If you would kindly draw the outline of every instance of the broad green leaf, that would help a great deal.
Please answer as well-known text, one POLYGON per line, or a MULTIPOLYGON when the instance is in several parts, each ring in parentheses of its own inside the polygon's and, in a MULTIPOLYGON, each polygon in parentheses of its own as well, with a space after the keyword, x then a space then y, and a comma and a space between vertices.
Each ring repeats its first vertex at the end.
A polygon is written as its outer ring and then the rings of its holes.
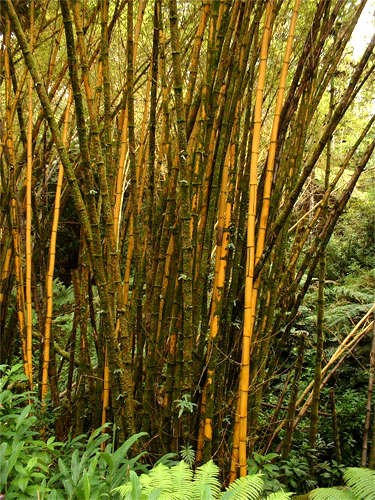
POLYGON ((86 470, 83 476, 83 485, 84 499, 86 500, 90 500, 90 495, 91 489, 90 485, 89 476, 86 470))
POLYGON ((141 432, 132 436, 125 441, 115 452, 112 456, 114 463, 115 467, 119 467, 118 466, 125 457, 126 457, 129 450, 137 440, 143 436, 149 435, 145 432, 141 432))
POLYGON ((71 480, 66 479, 62 481, 64 488, 68 493, 69 497, 68 495, 69 500, 73 500, 74 488, 74 487, 71 480))
POLYGON ((2 490, 7 479, 8 462, 5 458, 6 450, 7 452, 8 444, 4 442, 0 444, 0 465, 1 463, 0 472, 0 490, 2 490))
POLYGON ((76 449, 73 453, 71 463, 71 475, 72 481, 75 486, 77 486, 79 479, 79 478, 81 471, 82 462, 83 461, 79 462, 79 453, 76 449))
POLYGON ((19 415, 17 419, 16 428, 17 431, 19 428, 29 415, 32 409, 31 405, 29 405, 25 407, 19 415))
POLYGON ((70 472, 64 461, 60 458, 58 459, 58 463, 59 469, 61 474, 66 477, 70 477, 70 472))
POLYGON ((132 485, 132 489, 130 493, 131 497, 131 500, 139 500, 141 493, 141 484, 139 479, 137 475, 134 471, 130 471, 130 480, 132 485))
POLYGON ((27 475, 22 475, 20 473, 17 477, 12 480, 11 484, 13 491, 15 487, 19 488, 22 492, 25 492, 26 489, 29 481, 29 476, 27 475))
POLYGON ((34 456, 30 458, 27 464, 27 465, 26 469, 31 470, 35 467, 38 461, 38 457, 36 456, 34 456))
POLYGON ((100 455, 104 462, 111 468, 115 467, 114 466, 114 462, 112 457, 109 453, 105 452, 102 452, 100 455))

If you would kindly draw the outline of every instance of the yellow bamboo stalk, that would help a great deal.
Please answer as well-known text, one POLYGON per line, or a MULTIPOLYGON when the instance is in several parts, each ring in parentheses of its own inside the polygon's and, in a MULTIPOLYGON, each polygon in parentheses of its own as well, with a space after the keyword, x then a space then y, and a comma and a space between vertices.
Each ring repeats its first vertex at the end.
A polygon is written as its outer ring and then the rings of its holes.
POLYGON ((17 287, 17 296, 18 316, 19 320, 22 349, 22 353, 25 366, 25 373, 29 379, 27 359, 26 337, 25 330, 25 299, 24 295, 21 250, 20 237, 17 225, 17 211, 16 200, 14 196, 11 197, 11 212, 12 228, 15 262, 15 267, 17 287))
POLYGON ((258 238, 257 237, 256 259, 255 264, 259 261, 264 249, 265 238, 269 211, 271 190, 273 173, 280 117, 284 98, 287 74, 289 67, 299 7, 300 7, 300 0, 296 0, 294 7, 288 35, 283 65, 281 72, 275 112, 270 141, 267 164, 265 183, 258 238))
MULTIPOLYGON (((32 302, 31 285, 32 263, 31 240, 31 230, 32 208, 31 204, 32 190, 32 143, 33 121, 33 80, 31 76, 29 78, 29 99, 28 103, 29 109, 28 125, 27 144, 26 188, 26 284, 26 306, 27 310, 26 321, 26 341, 27 359, 29 378, 29 383, 32 390, 33 385, 32 362, 32 302)), ((34 38, 34 0, 32 0, 30 8, 30 50, 33 50, 34 38)))
MULTIPOLYGON (((268 155, 262 205, 260 220, 255 253, 255 265, 257 264, 264 250, 269 211, 272 182, 277 141, 278 132, 281 112, 284 98, 287 74, 289 66, 293 43, 299 7, 300 7, 300 0, 296 0, 294 7, 288 35, 283 64, 280 76, 280 80, 276 103, 275 112, 271 134, 268 155)), ((253 284, 251 307, 251 328, 253 329, 255 322, 258 293, 259 288, 260 276, 257 279, 253 284)))
MULTIPOLYGON (((193 94, 193 90, 195 86, 198 71, 197 71, 199 59, 199 55, 203 39, 203 35, 207 25, 208 16, 211 8, 211 2, 207 1, 203 2, 202 9, 202 14, 200 22, 196 32, 194 45, 191 56, 189 69, 188 73, 190 76, 184 101, 184 105, 187 112, 192 102, 193 94)), ((186 115, 186 119, 188 118, 186 115)))
POLYGON ((196 465, 198 466, 201 464, 203 456, 203 450, 206 433, 205 429, 207 424, 206 423, 207 418, 204 418, 205 413, 206 409, 207 397, 207 392, 205 389, 202 394, 200 405, 200 411, 201 417, 198 435, 196 454, 195 461, 196 465))
POLYGON ((20 237, 17 221, 17 211, 16 200, 13 195, 11 198, 11 211, 12 231, 14 251, 15 267, 17 290, 17 310, 19 322, 22 353, 25 374, 30 381, 29 366, 27 360, 26 328, 25 319, 26 314, 25 307, 25 300, 23 282, 23 280, 20 237))
MULTIPOLYGON (((230 224, 230 218, 231 206, 227 203, 228 191, 229 167, 231 159, 231 144, 227 150, 223 168, 219 202, 216 243, 215 271, 211 305, 209 346, 208 344, 206 363, 209 364, 210 359, 212 352, 212 345, 218 334, 220 317, 217 313, 217 303, 222 300, 222 296, 225 278, 225 273, 227 261, 226 257, 228 252, 229 232, 227 230, 230 224)), ((207 415, 204 420, 204 427, 201 432, 203 432, 204 438, 212 440, 212 415, 207 415)), ((204 389, 205 401, 207 398, 208 385, 214 384, 214 367, 209 367, 206 382, 204 389)), ((232 130, 235 131, 237 126, 237 113, 239 108, 237 105, 236 119, 232 130)), ((198 443, 203 445, 204 440, 201 436, 198 443)), ((201 407, 201 412, 205 409, 201 407)))
POLYGON ((132 213, 130 216, 129 233, 128 246, 126 259, 126 263, 124 277, 123 292, 124 290, 124 303, 125 307, 128 305, 129 301, 130 276, 131 268, 131 264, 134 247, 134 218, 132 213))
MULTIPOLYGON (((110 388, 109 381, 109 367, 108 360, 107 347, 106 345, 105 352, 104 377, 103 390, 103 395, 102 418, 102 426, 107 422, 106 413, 109 406, 109 392, 110 388)), ((104 452, 105 448, 106 442, 102 442, 101 445, 101 451, 104 452)), ((101 433, 105 432, 104 426, 101 433)))
POLYGON ((116 185, 115 201, 114 210, 114 232, 117 244, 118 245, 119 241, 120 217, 121 211, 124 192, 124 184, 126 176, 125 166, 127 149, 127 136, 128 124, 127 105, 124 111, 124 116, 122 124, 120 158, 118 167, 118 171, 116 185))
MULTIPOLYGON (((2 269, 1 279, 2 283, 8 278, 10 270, 10 265, 12 254, 12 247, 8 245, 6 252, 2 269)), ((1 290, 0 292, 0 302, 2 305, 3 301, 3 294, 1 290)))
MULTIPOLYGON (((46 290, 47 296, 47 308, 45 324, 44 349, 43 356, 42 382, 41 387, 41 401, 43 403, 47 395, 48 387, 48 372, 50 357, 50 346, 52 323, 53 301, 53 282, 56 250, 57 230, 59 221, 60 209, 60 204, 64 172, 62 163, 60 163, 55 198, 54 215, 52 225, 49 255, 49 262, 47 274, 46 290)), ((68 127, 70 120, 69 114, 73 96, 70 89, 66 108, 63 133, 63 143, 66 144, 67 138, 68 127)))
POLYGON ((249 195, 247 239, 247 254, 245 286, 244 330, 243 331, 242 354, 239 388, 239 459, 240 477, 247 476, 247 454, 246 450, 247 434, 247 413, 250 373, 250 351, 254 325, 253 320, 254 316, 253 312, 254 306, 253 299, 253 284, 255 261, 255 226, 256 210, 257 188, 257 170, 261 130, 262 105, 268 54, 269 43, 271 34, 271 23, 273 15, 274 0, 270 0, 267 4, 266 10, 264 31, 262 41, 259 68, 259 73, 254 116, 254 126, 251 159, 249 195))
POLYGON ((240 400, 237 396, 236 405, 235 423, 233 436, 232 453, 231 466, 229 480, 230 483, 234 482, 237 478, 237 470, 239 455, 239 435, 240 421, 239 404, 240 400))
MULTIPOLYGON (((117 176, 116 185, 115 202, 113 214, 114 214, 114 233, 118 245, 119 240, 120 222, 120 217, 123 199, 126 176, 128 169, 125 170, 125 166, 127 150, 128 118, 127 105, 124 111, 124 118, 122 123, 121 144, 120 157, 117 176)), ((136 28, 134 37, 133 60, 133 67, 135 67, 139 37, 145 10, 148 0, 141 0, 139 5, 136 28)), ((147 85, 146 97, 149 95, 149 89, 151 78, 151 67, 150 69, 150 74, 147 85)), ((139 157, 143 156, 144 141, 141 140, 141 151, 139 153, 139 157)), ((144 111, 144 119, 142 123, 142 131, 145 123, 146 108, 144 111)), ((133 247, 132 245, 130 256, 128 251, 129 260, 131 261, 133 247)), ((141 137, 145 136, 145 132, 141 133, 141 137)), ((127 295, 125 295, 125 300, 127 300, 127 295)), ((137 168, 138 173, 140 169, 137 168)))
POLYGON ((142 24, 145 11, 148 0, 140 0, 139 5, 137 18, 137 22, 135 30, 134 38, 133 43, 133 67, 135 67, 136 61, 137 53, 139 42, 139 37, 142 24))
POLYGON ((25 319, 26 315, 22 264, 19 225, 19 221, 16 197, 15 161, 13 133, 12 124, 11 101, 11 83, 9 54, 10 38, 10 22, 8 18, 6 24, 4 61, 5 65, 5 90, 6 112, 6 137, 8 150, 11 163, 10 168, 10 191, 11 195, 10 212, 15 267, 17 294, 17 311, 19 322, 22 355, 24 366, 25 375, 30 379, 29 372, 29 366, 27 362, 26 327, 26 323, 25 319))

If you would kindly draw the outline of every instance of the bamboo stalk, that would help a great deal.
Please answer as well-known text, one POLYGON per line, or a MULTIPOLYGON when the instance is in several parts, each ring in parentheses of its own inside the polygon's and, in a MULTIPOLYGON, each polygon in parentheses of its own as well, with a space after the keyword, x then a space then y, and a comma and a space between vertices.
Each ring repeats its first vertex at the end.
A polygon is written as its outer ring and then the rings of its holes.
POLYGON ((254 325, 253 321, 256 298, 253 293, 254 270, 255 260, 255 227, 257 188, 257 166, 259 154, 263 93, 265 78, 272 19, 273 2, 269 1, 267 5, 264 32, 262 41, 258 82, 255 106, 253 138, 251 158, 248 213, 246 279, 245 284, 245 301, 241 367, 239 386, 239 461, 240 477, 247 476, 247 457, 246 448, 247 438, 248 398, 250 374, 250 353, 252 336, 254 325))
POLYGON ((329 392, 331 411, 332 423, 334 439, 335 451, 335 455, 337 463, 340 464, 342 463, 342 459, 340 443, 339 434, 339 430, 337 414, 335 402, 335 393, 333 388, 329 392))
MULTIPOLYGON (((49 261, 47 273, 46 287, 47 299, 47 308, 45 322, 44 343, 43 366, 41 388, 41 397, 42 405, 47 395, 48 387, 48 371, 50 359, 50 341, 53 340, 52 331, 53 297, 53 283, 55 263, 56 251, 57 232, 59 221, 61 196, 64 173, 64 168, 62 162, 60 162, 55 197, 54 213, 51 234, 49 254, 49 261)), ((73 97, 70 89, 66 108, 62 141, 64 145, 66 142, 70 116, 70 109, 73 97)))
MULTIPOLYGON (((110 377, 109 370, 108 357, 107 346, 105 349, 104 379, 103 386, 103 393, 102 397, 103 401, 102 408, 102 416, 101 425, 103 426, 107 421, 107 413, 109 405, 110 383, 110 377)), ((104 441, 101 445, 101 451, 104 452, 105 450, 106 442, 104 441)), ((103 427, 102 432, 105 433, 105 428, 103 427)))
POLYGON ((375 322, 374 325, 372 341, 370 355, 369 377, 367 394, 366 411, 363 439, 362 452, 361 463, 361 467, 366 467, 367 461, 368 443, 368 439, 370 428, 370 423, 372 402, 373 386, 374 382, 375 366, 375 322))
POLYGON ((174 92, 176 103, 178 146, 178 166, 180 174, 180 198, 182 229, 182 273, 183 309, 184 313, 183 330, 183 350, 184 354, 183 373, 183 393, 191 394, 193 369, 193 344, 194 340, 192 328, 193 322, 192 312, 193 304, 192 275, 192 248, 190 236, 191 210, 190 212, 191 203, 190 199, 191 187, 191 176, 188 166, 186 157, 187 153, 186 120, 184 114, 182 87, 182 77, 177 4, 176 0, 169 0, 169 12, 171 39, 172 55, 172 64, 174 92))
MULTIPOLYGON (((32 257, 31 242, 32 218, 31 195, 32 197, 32 163, 33 159, 32 142, 33 116, 33 81, 30 75, 29 80, 28 110, 29 112, 28 124, 27 147, 26 189, 26 284, 26 306, 27 310, 26 339, 27 358, 29 377, 29 383, 32 390, 33 387, 32 352, 32 303, 31 280, 32 257)), ((30 7, 30 50, 33 51, 34 37, 34 10, 35 4, 33 0, 30 7)))
POLYGON ((14 147, 14 142, 11 109, 11 86, 10 63, 9 51, 10 45, 10 21, 7 17, 6 21, 5 42, 5 56, 4 60, 5 66, 5 91, 6 113, 6 125, 7 129, 6 134, 7 145, 10 165, 9 164, 10 208, 10 219, 12 236, 16 278, 17 298, 17 313, 19 322, 22 356, 25 374, 30 382, 30 378, 27 348, 26 318, 25 297, 22 264, 19 218, 16 195, 16 174, 15 170, 16 166, 14 147))

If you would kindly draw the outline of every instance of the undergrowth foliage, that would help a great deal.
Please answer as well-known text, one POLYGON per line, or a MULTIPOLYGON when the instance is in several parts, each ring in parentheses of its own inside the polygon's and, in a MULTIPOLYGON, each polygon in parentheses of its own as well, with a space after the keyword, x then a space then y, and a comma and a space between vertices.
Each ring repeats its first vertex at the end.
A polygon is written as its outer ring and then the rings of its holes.
MULTIPOLYGON (((27 499, 50 500, 197 500, 288 500, 294 493, 283 491, 287 487, 278 479, 291 474, 292 464, 271 467, 271 461, 278 456, 271 453, 264 457, 255 454, 253 462, 249 461, 248 476, 240 478, 224 490, 224 486, 219 481, 219 468, 212 460, 193 471, 194 450, 190 448, 183 449, 181 455, 187 457, 191 462, 174 460, 174 456, 167 454, 151 467, 142 460, 146 452, 130 457, 131 447, 147 433, 136 433, 115 450, 115 427, 110 437, 103 425, 91 434, 70 438, 64 443, 55 441, 55 436, 44 436, 45 441, 40 439, 39 402, 32 392, 19 392, 26 380, 21 363, 10 368, 0 364, 0 498, 23 500, 27 499), (101 448, 102 443, 107 443, 104 452, 101 448)), ((302 497, 316 500, 375 500, 375 472, 365 469, 348 468, 345 472, 346 489, 328 488, 317 489, 302 497)), ((302 471, 293 469, 293 474, 302 471)))
POLYGON ((264 498, 268 500, 288 500, 293 494, 280 491, 263 497, 264 481, 261 474, 249 475, 238 479, 222 493, 219 478, 219 467, 211 460, 193 472, 187 463, 183 461, 170 467, 160 464, 155 467, 147 474, 143 474, 139 477, 131 470, 129 481, 115 490, 121 494, 122 500, 210 500, 218 499, 225 500, 256 500, 264 498))
POLYGON ((51 436, 44 441, 37 438, 40 434, 38 426, 39 420, 37 416, 39 405, 37 400, 31 392, 17 393, 17 385, 24 382, 26 378, 22 371, 22 365, 16 365, 11 368, 1 365, 0 369, 2 373, 0 389, 0 494, 4 494, 7 500, 15 499, 19 500, 35 498, 53 500, 91 500, 111 498, 119 498, 117 494, 110 492, 125 481, 130 471, 147 472, 147 467, 140 460, 145 451, 129 459, 128 453, 134 443, 146 434, 139 433, 131 437, 115 450, 109 435, 102 426, 94 431, 90 436, 84 435, 69 439, 64 443, 55 441, 55 437, 51 436), (100 451, 103 442, 108 442, 104 452, 100 451))
POLYGON ((344 478, 346 485, 344 488, 335 487, 329 488, 320 488, 311 492, 310 498, 313 500, 375 500, 375 471, 373 470, 361 468, 348 468, 344 474, 344 478))

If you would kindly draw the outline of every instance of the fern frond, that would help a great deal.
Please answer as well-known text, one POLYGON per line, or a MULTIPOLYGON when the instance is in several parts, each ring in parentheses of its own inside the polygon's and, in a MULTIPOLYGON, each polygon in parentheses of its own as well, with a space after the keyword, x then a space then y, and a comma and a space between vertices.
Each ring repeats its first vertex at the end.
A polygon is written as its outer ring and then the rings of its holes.
POLYGON ((158 498, 172 499, 177 498, 173 495, 174 491, 172 477, 169 468, 163 464, 159 464, 151 470, 149 474, 142 475, 141 478, 142 488, 142 492, 146 494, 150 494, 153 490, 157 489, 161 489, 161 493, 158 498))
POLYGON ((370 469, 362 468, 347 468, 344 474, 344 479, 346 483, 351 489, 356 497, 361 500, 375 500, 375 471, 370 469))
POLYGON ((193 483, 192 482, 194 494, 193 498, 199 500, 204 499, 204 489, 205 485, 209 486, 213 497, 217 499, 220 491, 220 483, 218 480, 219 467, 211 460, 210 461, 198 468, 195 473, 193 483))
POLYGON ((236 479, 236 481, 232 483, 222 495, 221 494, 220 500, 255 500, 259 499, 259 498, 264 486, 264 482, 261 475, 258 474, 254 475, 250 475, 236 479))
POLYGON ((149 474, 147 473, 143 473, 142 475, 141 473, 140 479, 139 477, 142 487, 142 489, 145 491, 150 491, 150 485, 152 481, 152 480, 149 474))
POLYGON ((180 455, 181 457, 189 466, 193 466, 195 462, 195 451, 191 445, 186 445, 188 446, 182 446, 180 451, 180 455))
POLYGON ((193 476, 193 472, 189 466, 185 461, 181 461, 176 465, 171 467, 170 470, 171 478, 174 492, 177 493, 182 500, 187 500, 193 497, 194 491, 193 484, 191 480, 193 476))
POLYGON ((111 490, 111 493, 116 491, 119 492, 121 499, 124 500, 126 499, 128 494, 132 491, 132 486, 130 482, 128 482, 124 484, 111 490))
POLYGON ((313 500, 360 500, 353 493, 350 489, 344 488, 333 487, 329 488, 320 488, 313 490, 310 494, 310 498, 313 500))
POLYGON ((289 493, 281 491, 277 491, 279 492, 274 492, 267 496, 265 500, 288 500, 292 497, 293 493, 289 492, 289 493))
POLYGON ((147 500, 161 500, 160 493, 161 495, 161 489, 158 489, 154 490, 148 495, 147 500))

